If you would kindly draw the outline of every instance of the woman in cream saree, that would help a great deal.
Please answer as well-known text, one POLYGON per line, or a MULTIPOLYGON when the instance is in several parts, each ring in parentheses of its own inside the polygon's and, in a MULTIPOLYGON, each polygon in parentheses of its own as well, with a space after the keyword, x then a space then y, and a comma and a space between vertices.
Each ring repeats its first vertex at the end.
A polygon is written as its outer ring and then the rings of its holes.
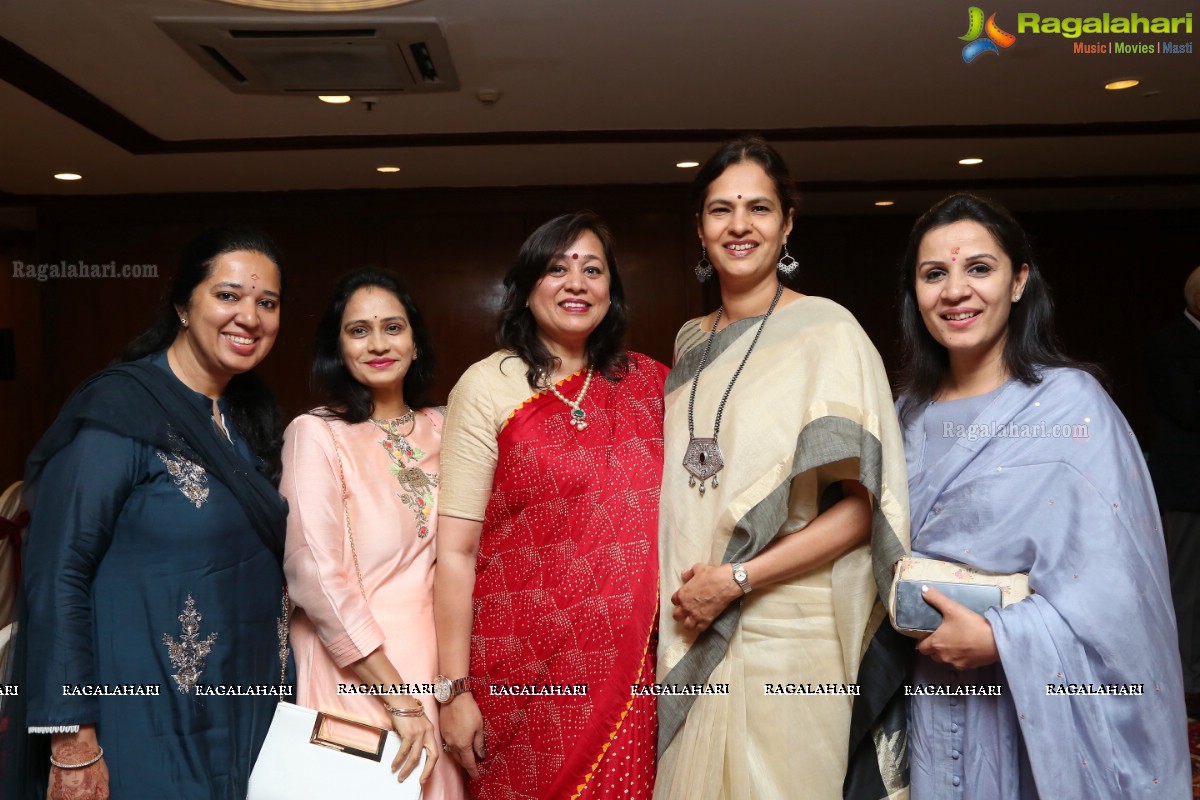
POLYGON ((784 291, 775 274, 775 262, 790 226, 791 208, 781 186, 779 157, 761 139, 735 141, 718 153, 697 179, 701 238, 721 280, 721 313, 685 324, 676 341, 676 364, 667 381, 664 478, 660 519, 661 601, 659 664, 660 763, 655 797, 697 800, 802 796, 809 798, 908 796, 901 688, 907 664, 877 597, 890 586, 892 565, 907 552, 908 515, 903 453, 887 378, 877 353, 852 316, 834 302, 784 291), (760 250, 761 266, 737 254, 760 250))

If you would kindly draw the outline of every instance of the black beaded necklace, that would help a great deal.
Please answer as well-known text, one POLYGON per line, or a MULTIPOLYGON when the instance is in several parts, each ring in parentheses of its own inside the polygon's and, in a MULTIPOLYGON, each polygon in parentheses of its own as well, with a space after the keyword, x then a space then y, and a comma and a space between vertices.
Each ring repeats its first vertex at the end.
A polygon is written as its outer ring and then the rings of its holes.
POLYGON ((700 496, 705 495, 705 483, 710 477, 713 488, 719 486, 717 475, 724 467, 723 455, 718 443, 718 438, 723 411, 734 385, 746 363, 782 294, 783 287, 781 283, 749 346, 738 367, 725 390, 717 410, 712 437, 696 438, 694 431, 694 405, 699 377, 706 364, 723 311, 723 305, 718 311, 699 363, 693 378, 688 407, 689 444, 682 464, 689 474, 689 487, 695 487, 698 479, 700 496))

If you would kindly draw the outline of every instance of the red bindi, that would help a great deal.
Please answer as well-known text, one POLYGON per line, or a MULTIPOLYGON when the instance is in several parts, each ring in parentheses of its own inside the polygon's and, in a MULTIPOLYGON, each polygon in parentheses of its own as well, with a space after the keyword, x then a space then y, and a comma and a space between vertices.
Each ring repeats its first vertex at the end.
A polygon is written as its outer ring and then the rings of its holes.
POLYGON ((579 259, 579 255, 577 253, 573 253, 572 255, 572 259, 577 260, 579 259))
POLYGON ((742 197, 742 195, 740 194, 738 194, 736 198, 740 200, 742 197))

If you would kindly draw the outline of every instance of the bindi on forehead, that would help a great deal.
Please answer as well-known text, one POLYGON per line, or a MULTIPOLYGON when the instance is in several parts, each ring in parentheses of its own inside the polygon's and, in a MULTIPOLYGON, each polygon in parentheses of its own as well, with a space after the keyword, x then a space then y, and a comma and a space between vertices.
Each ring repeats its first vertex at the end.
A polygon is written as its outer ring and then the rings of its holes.
POLYGON ((742 195, 740 194, 739 194, 735 196, 738 200, 742 199, 742 195))
POLYGON ((578 260, 579 258, 579 254, 574 252, 571 256, 573 260, 578 260))
POLYGON ((952 258, 952 262, 954 262, 958 259, 956 257, 959 252, 961 248, 956 246, 951 249, 952 258))

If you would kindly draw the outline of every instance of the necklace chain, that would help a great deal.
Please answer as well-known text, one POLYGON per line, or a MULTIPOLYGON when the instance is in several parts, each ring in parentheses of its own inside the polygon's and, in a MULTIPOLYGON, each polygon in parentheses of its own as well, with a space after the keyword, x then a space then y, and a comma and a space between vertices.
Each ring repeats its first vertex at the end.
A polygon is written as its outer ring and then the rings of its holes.
POLYGON ((407 444, 406 436, 411 435, 415 429, 415 410, 406 405, 407 411, 401 416, 390 419, 370 419, 370 422, 383 431, 389 440, 396 444, 407 444), (400 426, 412 423, 412 428, 406 433, 400 433, 400 426))
POLYGON ((775 309, 783 291, 783 285, 779 284, 771 303, 756 331, 747 350, 723 393, 715 417, 712 437, 696 439, 694 423, 694 405, 700 375, 706 365, 724 308, 719 308, 692 381, 688 407, 688 421, 689 443, 683 464, 689 475, 689 486, 694 486, 699 479, 699 493, 703 496, 705 492, 705 481, 711 478, 713 487, 720 485, 717 475, 724 466, 723 456, 718 443, 718 439, 723 412, 735 383, 754 349, 769 318, 775 309))
POLYGON ((594 370, 589 365, 583 386, 577 396, 572 400, 563 395, 549 377, 542 373, 542 378, 547 387, 556 397, 570 408, 569 423, 578 431, 582 431, 587 427, 586 412, 581 407, 593 378, 594 370))

